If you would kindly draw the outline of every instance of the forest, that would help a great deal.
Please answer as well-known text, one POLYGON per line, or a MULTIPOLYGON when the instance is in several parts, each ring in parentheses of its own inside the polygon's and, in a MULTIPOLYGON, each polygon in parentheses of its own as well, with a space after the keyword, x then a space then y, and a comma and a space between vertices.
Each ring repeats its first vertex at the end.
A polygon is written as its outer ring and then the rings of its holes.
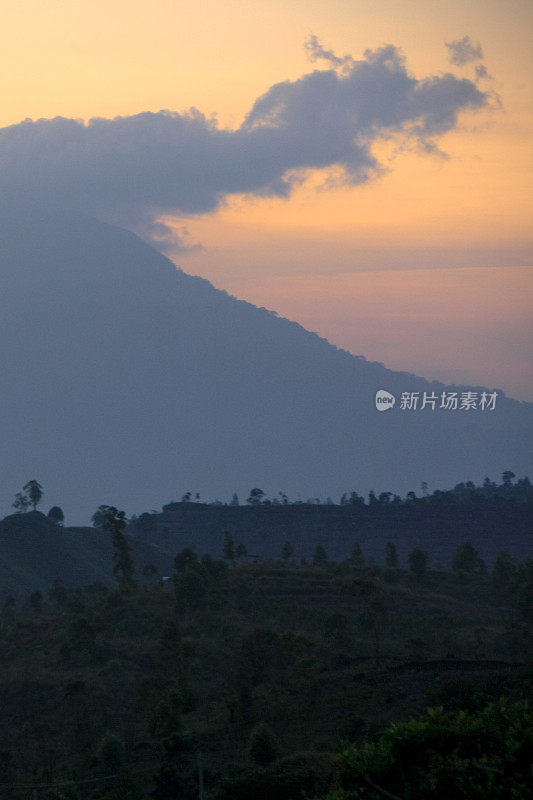
MULTIPOLYGON (((314 544, 309 556, 297 556, 295 543, 287 537, 276 556, 256 557, 240 533, 219 529, 217 554, 189 545, 177 548, 165 575, 154 563, 140 563, 133 547, 135 530, 147 538, 146 517, 131 521, 117 508, 102 505, 94 515, 95 531, 109 538, 111 580, 75 586, 58 574, 46 591, 34 590, 24 597, 4 596, 0 618, 0 797, 12 800, 29 797, 50 800, 161 800, 203 798, 210 800, 300 800, 503 798, 527 798, 533 740, 531 708, 531 636, 533 620, 533 561, 502 550, 489 562, 467 537, 456 546, 448 565, 435 564, 430 550, 414 545, 400 560, 395 536, 391 534, 376 557, 355 536, 344 558, 332 558, 327 540, 314 544)), ((401 517, 417 505, 423 518, 454 516, 454 507, 488 506, 503 519, 532 503, 528 479, 513 483, 508 474, 500 485, 466 486, 432 496, 356 500, 353 495, 335 509, 355 511, 386 530, 377 508, 401 517)), ((233 509, 253 515, 284 511, 261 500, 233 509)), ((56 509, 52 521, 58 537, 70 535, 56 509)), ((15 517, 29 520, 40 512, 23 510, 15 517)), ((198 505, 187 499, 171 506, 188 507, 198 505)), ((301 504, 316 511, 328 506, 301 504)))

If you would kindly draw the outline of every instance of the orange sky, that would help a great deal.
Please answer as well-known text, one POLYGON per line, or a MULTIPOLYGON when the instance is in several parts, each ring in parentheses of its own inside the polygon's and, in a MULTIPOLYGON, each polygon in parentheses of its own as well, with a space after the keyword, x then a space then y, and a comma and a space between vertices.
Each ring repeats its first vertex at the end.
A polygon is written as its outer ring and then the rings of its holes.
POLYGON ((215 214, 177 220, 204 249, 174 256, 186 271, 206 276, 221 288, 292 317, 348 349, 389 365, 433 377, 499 386, 516 397, 533 400, 530 351, 533 344, 525 299, 532 286, 532 266, 531 201, 533 111, 531 87, 533 8, 529 0, 334 0, 175 1, 97 0, 0 0, 1 125, 9 125, 26 118, 115 116, 165 108, 180 110, 194 106, 207 113, 217 112, 221 125, 237 127, 255 99, 273 84, 315 69, 306 59, 303 42, 311 32, 336 53, 361 57, 365 49, 390 42, 404 49, 410 69, 419 77, 451 70, 462 77, 473 77, 472 65, 450 68, 444 43, 468 34, 483 45, 484 61, 494 80, 489 84, 501 97, 502 109, 462 117, 460 127, 440 140, 448 160, 382 148, 388 173, 368 186, 318 191, 323 176, 315 175, 288 200, 234 198, 215 214), (405 271, 383 275, 389 269, 405 271))

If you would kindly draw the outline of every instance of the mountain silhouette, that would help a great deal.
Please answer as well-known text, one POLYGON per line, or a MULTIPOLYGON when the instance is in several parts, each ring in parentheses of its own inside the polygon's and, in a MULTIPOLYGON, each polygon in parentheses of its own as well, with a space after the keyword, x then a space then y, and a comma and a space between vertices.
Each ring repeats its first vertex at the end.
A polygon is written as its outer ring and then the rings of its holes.
POLYGON ((480 387, 450 387, 405 373, 395 372, 339 349, 298 324, 234 298, 200 278, 187 275, 157 251, 128 231, 95 221, 42 216, 29 221, 13 215, 2 220, 0 244, 1 507, 6 514, 15 494, 29 479, 36 478, 45 487, 45 503, 62 505, 67 524, 86 523, 98 504, 113 504, 135 514, 180 498, 185 491, 200 492, 203 499, 229 500, 235 491, 243 499, 254 485, 273 495, 282 490, 292 497, 339 497, 344 490, 416 492, 425 480, 431 490, 512 470, 519 476, 531 472, 531 428, 533 405, 509 399, 500 392, 494 410, 401 410, 401 392, 481 391, 480 387), (376 411, 375 394, 380 389, 396 396, 395 407, 385 412, 376 411))

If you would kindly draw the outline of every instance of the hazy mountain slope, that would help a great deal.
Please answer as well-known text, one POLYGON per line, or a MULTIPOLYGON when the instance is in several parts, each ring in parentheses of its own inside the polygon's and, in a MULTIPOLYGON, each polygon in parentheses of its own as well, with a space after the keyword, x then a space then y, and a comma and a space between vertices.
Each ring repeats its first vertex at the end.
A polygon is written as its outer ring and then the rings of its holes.
POLYGON ((46 489, 45 503, 62 505, 68 522, 86 522, 97 505, 108 502, 137 513, 176 499, 188 489, 224 499, 258 485, 271 494, 281 489, 293 496, 336 496, 346 489, 407 492, 426 480, 432 489, 513 469, 518 475, 530 472, 532 405, 501 398, 493 412, 375 411, 375 391, 438 390, 442 387, 349 355, 298 325, 221 293, 205 280, 188 276, 131 233, 95 222, 42 220, 30 223, 3 219, 0 240, 0 412, 2 439, 0 466, 1 507, 6 512, 14 494, 29 478, 37 478, 46 489))

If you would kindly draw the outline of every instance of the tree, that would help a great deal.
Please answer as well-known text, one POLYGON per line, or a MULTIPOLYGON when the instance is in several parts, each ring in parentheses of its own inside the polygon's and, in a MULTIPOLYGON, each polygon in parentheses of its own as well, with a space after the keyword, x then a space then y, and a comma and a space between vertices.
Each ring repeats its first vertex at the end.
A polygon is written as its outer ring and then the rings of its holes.
POLYGON ((363 553, 360 544, 356 542, 353 547, 351 556, 351 560, 356 568, 361 568, 365 566, 365 561, 363 553))
POLYGON ((289 542, 285 542, 283 546, 281 554, 284 561, 288 561, 293 556, 294 552, 294 550, 292 546, 289 542))
POLYGON ((239 506, 239 499, 237 494, 235 492, 230 503, 230 506, 236 507, 234 506, 239 506))
POLYGON ((324 566, 327 562, 327 555, 324 547, 320 544, 316 545, 313 557, 313 566, 324 566))
POLYGON ((444 707, 430 708, 407 721, 395 721, 372 740, 359 745, 349 745, 341 757, 341 780, 346 792, 337 797, 406 798, 430 798, 434 800, 484 800, 488 798, 513 798, 521 800, 531 795, 527 787, 531 782, 531 760, 533 713, 525 701, 514 702, 504 696, 477 711, 449 710, 444 707))
POLYGON ((16 605, 16 599, 11 595, 9 595, 5 598, 2 609, 2 614, 10 614, 14 612, 16 605))
POLYGON ((64 521, 64 514, 62 510, 59 506, 54 506, 50 508, 47 517, 53 522, 59 526, 62 526, 64 521))
POLYGON ((180 572, 184 571, 187 567, 197 563, 198 557, 196 553, 193 549, 189 547, 184 547, 181 551, 174 559, 174 567, 176 572, 180 572))
POLYGON ((29 599, 30 604, 34 613, 37 615, 41 613, 42 609, 43 599, 43 594, 38 590, 31 593, 29 599))
POLYGON ((0 614, 0 631, 4 626, 9 628, 14 618, 16 603, 15 599, 12 595, 8 595, 4 600, 0 614))
POLYGON ((497 591, 505 595, 509 594, 515 589, 517 582, 517 576, 518 572, 516 564, 508 552, 502 550, 495 560, 492 575, 492 582, 497 591))
POLYGON ((503 472, 502 476, 502 480, 503 484, 506 488, 510 488, 512 485, 512 479, 516 477, 514 473, 509 470, 507 470, 503 472))
POLYGON ((130 590, 135 586, 135 582, 133 578, 134 572, 134 567, 128 542, 123 532, 127 523, 125 513, 112 506, 100 506, 98 510, 93 517, 94 518, 99 511, 103 516, 103 521, 101 527, 112 534, 113 554, 113 574, 118 579, 120 590, 130 590))
POLYGON ((372 489, 369 493, 368 500, 368 505, 371 506, 375 506, 378 504, 378 500, 373 490, 372 489))
POLYGON ((393 542, 387 542, 386 547, 386 566, 390 568, 397 568, 398 564, 398 559, 396 547, 393 542))
POLYGON ((242 558, 246 556, 247 554, 247 550, 246 546, 242 543, 240 543, 236 546, 235 553, 236 557, 238 558, 242 558))
POLYGON ((254 506, 258 505, 262 503, 265 496, 265 492, 258 488, 253 488, 250 492, 250 494, 246 501, 250 505, 254 506))
POLYGON ((424 551, 418 548, 414 548, 409 557, 409 561, 410 569, 413 574, 418 580, 422 580, 426 575, 428 559, 428 554, 424 551))
POLYGON ((70 623, 64 643, 62 647, 62 653, 64 657, 69 658, 75 657, 78 659, 84 659, 92 655, 95 649, 96 641, 96 631, 93 625, 87 618, 83 617, 75 617, 70 623))
POLYGON ((385 606, 381 600, 374 600, 369 603, 367 612, 369 621, 374 635, 375 649, 375 658, 376 668, 380 670, 381 638, 386 621, 387 612, 385 606))
POLYGON ((124 761, 125 751, 124 744, 121 738, 115 733, 107 731, 99 742, 98 749, 98 758, 102 765, 104 772, 115 773, 119 771, 124 761))
POLYGON ((151 793, 152 800, 175 800, 183 790, 183 781, 180 777, 177 767, 171 763, 166 763, 161 765, 158 773, 153 775, 154 787, 151 793))
POLYGON ((174 579, 174 585, 176 600, 176 611, 180 608, 183 602, 191 611, 195 611, 205 605, 208 596, 209 578, 205 568, 202 564, 195 563, 186 567, 183 571, 177 574, 174 579))
POLYGON ((261 722, 252 732, 250 737, 249 750, 251 759, 261 766, 266 766, 275 761, 278 755, 279 748, 275 734, 270 727, 261 722))
POLYGON ((524 618, 530 622, 533 622, 533 581, 528 581, 521 584, 518 589, 517 596, 517 602, 520 613, 524 618))
POLYGON ((41 500, 44 494, 42 486, 37 481, 33 479, 28 482, 23 488, 23 491, 27 493, 34 510, 36 510, 37 506, 41 500))
POLYGON ((227 560, 233 562, 235 559, 235 552, 234 539, 227 530, 224 536, 224 544, 223 548, 224 556, 227 560))
POLYGON ((458 547, 453 557, 452 566, 453 571, 458 572, 463 572, 469 574, 473 574, 476 572, 484 572, 484 565, 473 545, 469 542, 465 542, 458 547))
POLYGON ((15 500, 12 506, 19 513, 25 512, 30 507, 31 503, 30 499, 23 493, 20 492, 16 494, 15 500))
POLYGON ((351 642, 348 631, 349 624, 349 620, 344 614, 336 613, 326 618, 325 623, 325 638, 330 641, 334 648, 339 649, 343 649, 349 647, 351 642))
POLYGON ((360 496, 356 491, 352 491, 350 494, 349 499, 349 504, 352 505, 364 506, 365 504, 364 497, 360 496))
POLYGON ((55 602, 59 608, 65 605, 68 597, 68 593, 65 587, 61 578, 58 577, 54 579, 52 587, 49 593, 49 597, 50 601, 55 602))
MULTIPOLYGON (((95 528, 103 527, 106 520, 106 511, 110 506, 102 505, 95 511, 91 518, 92 523, 95 528)), ((139 522, 141 519, 139 517, 139 522)))

